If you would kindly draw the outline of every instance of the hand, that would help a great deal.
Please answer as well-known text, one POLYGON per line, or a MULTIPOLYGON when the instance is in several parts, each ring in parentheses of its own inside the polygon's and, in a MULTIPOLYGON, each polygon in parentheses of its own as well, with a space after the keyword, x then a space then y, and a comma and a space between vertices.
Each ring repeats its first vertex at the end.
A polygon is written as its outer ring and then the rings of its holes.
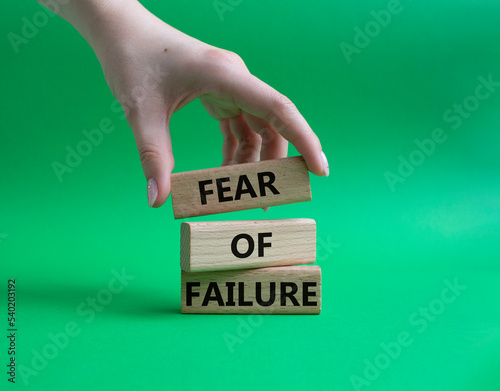
POLYGON ((93 47, 99 59, 109 86, 114 95, 122 105, 129 124, 134 133, 144 173, 148 182, 148 200, 150 206, 159 207, 166 201, 170 192, 170 176, 174 166, 174 160, 169 130, 169 124, 172 114, 196 98, 200 98, 202 104, 210 115, 219 122, 224 139, 222 148, 223 165, 286 157, 289 140, 303 156, 310 171, 317 175, 329 175, 327 161, 318 138, 290 100, 251 74, 240 57, 234 53, 210 46, 184 34, 168 25, 150 13, 135 0, 104 2, 107 6, 97 5, 99 1, 90 0, 92 12, 92 23, 82 24, 80 19, 74 23, 93 47))

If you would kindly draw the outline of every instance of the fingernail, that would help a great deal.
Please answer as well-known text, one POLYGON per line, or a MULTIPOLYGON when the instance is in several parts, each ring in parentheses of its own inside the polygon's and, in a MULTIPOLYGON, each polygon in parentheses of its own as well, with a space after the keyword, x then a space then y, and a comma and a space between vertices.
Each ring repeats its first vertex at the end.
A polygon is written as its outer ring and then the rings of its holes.
POLYGON ((270 207, 266 207, 262 208, 264 212, 267 212, 268 211, 270 207))
POLYGON ((156 200, 158 193, 158 188, 156 180, 152 178, 148 180, 147 187, 147 194, 149 207, 153 207, 154 204, 156 200))
POLYGON ((321 154, 323 159, 323 168, 325 176, 329 177, 329 166, 328 161, 326 157, 326 156, 322 150, 321 154))

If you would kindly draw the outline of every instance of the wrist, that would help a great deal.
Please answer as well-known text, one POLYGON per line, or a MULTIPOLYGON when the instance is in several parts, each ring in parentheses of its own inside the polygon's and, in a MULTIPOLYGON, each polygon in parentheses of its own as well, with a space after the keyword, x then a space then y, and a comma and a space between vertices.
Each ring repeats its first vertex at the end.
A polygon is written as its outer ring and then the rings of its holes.
MULTIPOLYGON (((65 4, 59 5, 57 10, 51 9, 68 22, 79 32, 94 50, 99 50, 102 41, 111 36, 112 40, 120 37, 120 30, 131 24, 131 20, 140 18, 149 13, 137 0, 70 0, 65 4)), ((43 5, 48 0, 36 0, 43 5)))

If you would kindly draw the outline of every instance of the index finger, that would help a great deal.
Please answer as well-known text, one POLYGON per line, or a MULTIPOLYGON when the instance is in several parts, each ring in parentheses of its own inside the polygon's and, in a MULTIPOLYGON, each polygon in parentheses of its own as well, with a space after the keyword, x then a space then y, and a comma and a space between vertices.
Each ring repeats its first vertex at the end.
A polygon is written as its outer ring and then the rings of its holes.
POLYGON ((322 150, 320 141, 307 122, 294 105, 289 99, 253 75, 246 77, 231 80, 231 91, 235 104, 243 110, 253 115, 267 120, 281 135, 295 146, 297 150, 304 158, 310 171, 315 174, 320 176, 324 175, 328 176, 329 172, 328 162, 322 150))

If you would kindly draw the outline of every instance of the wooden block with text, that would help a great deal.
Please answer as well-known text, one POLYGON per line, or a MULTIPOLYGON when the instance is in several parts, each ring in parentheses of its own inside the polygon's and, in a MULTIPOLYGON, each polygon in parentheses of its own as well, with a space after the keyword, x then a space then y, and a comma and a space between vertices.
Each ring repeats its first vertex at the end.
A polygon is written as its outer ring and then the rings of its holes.
POLYGON ((302 156, 250 163, 238 164, 208 169, 171 174, 171 193, 174 215, 176 219, 257 208, 261 208, 299 202, 310 201, 312 197, 307 166, 302 156))
POLYGON ((181 224, 181 270, 191 272, 225 270, 294 265, 314 263, 316 258, 316 222, 311 219, 283 219, 281 220, 222 221, 206 222, 186 222, 181 224))
POLYGON ((288 266, 226 271, 192 273, 181 271, 181 313, 254 314, 319 314, 321 310, 321 270, 319 266, 288 266))

